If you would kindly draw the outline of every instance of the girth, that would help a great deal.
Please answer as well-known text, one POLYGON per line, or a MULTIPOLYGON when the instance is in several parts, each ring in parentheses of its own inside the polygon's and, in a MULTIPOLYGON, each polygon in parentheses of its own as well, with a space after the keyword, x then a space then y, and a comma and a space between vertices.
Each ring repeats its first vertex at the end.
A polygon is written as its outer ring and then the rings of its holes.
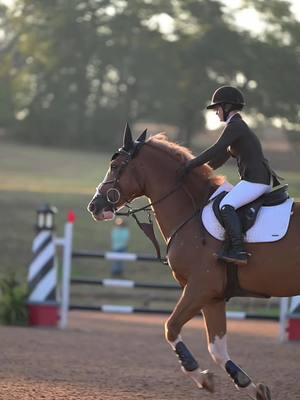
MULTIPOLYGON (((238 266, 234 264, 230 263, 226 263, 226 271, 227 281, 223 296, 223 300, 224 299, 228 301, 233 297, 246 297, 265 298, 269 298, 272 296, 259 293, 257 293, 251 292, 242 288, 241 287, 239 283, 238 274, 238 266)), ((241 267, 244 268, 246 267, 241 267)))

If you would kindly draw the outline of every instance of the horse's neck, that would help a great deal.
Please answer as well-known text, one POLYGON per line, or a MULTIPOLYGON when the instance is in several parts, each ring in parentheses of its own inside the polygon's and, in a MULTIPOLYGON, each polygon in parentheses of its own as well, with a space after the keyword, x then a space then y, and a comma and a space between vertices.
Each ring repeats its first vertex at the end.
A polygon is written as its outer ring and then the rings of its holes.
POLYGON ((208 188, 205 188, 203 182, 198 182, 196 178, 189 177, 189 182, 183 185, 161 201, 158 201, 172 191, 178 183, 176 180, 176 171, 180 165, 176 160, 172 160, 168 157, 164 159, 156 159, 151 158, 151 163, 145 169, 146 185, 145 183, 146 194, 150 201, 155 203, 153 207, 158 224, 163 235, 166 241, 179 226, 192 215, 201 204, 201 202, 207 193, 208 188))

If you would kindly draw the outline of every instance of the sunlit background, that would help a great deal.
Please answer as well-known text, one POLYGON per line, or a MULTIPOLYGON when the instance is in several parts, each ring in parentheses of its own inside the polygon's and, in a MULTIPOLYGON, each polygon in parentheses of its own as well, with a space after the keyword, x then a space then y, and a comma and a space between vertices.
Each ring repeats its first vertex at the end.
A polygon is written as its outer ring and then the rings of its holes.
MULTIPOLYGON (((146 127, 151 135, 164 130, 170 139, 187 146, 196 154, 214 143, 223 128, 214 112, 205 112, 215 88, 225 84, 236 85, 244 94, 247 103, 242 115, 260 138, 266 156, 275 170, 287 180, 291 196, 300 198, 299 158, 300 118, 300 1, 266 0, 215 1, 211 0, 112 0, 108 1, 88 0, 58 1, 22 0, 0 2, 0 249, 0 278, 13 270, 25 282, 31 255, 36 209, 46 203, 58 207, 55 224, 58 234, 62 233, 68 210, 73 209, 77 215, 74 239, 76 246, 94 250, 107 250, 111 248, 110 235, 113 223, 96 224, 86 210, 86 206, 106 171, 111 154, 122 144, 122 134, 126 121, 130 123, 135 137, 146 127)), ((172 281, 168 269, 154 268, 137 263, 125 269, 125 278, 172 281)), ((132 238, 128 250, 140 253, 154 253, 152 246, 133 223, 129 221, 132 238)), ((83 266, 87 275, 104 277, 110 274, 110 262, 85 262, 73 265, 75 277, 83 266)), ((231 161, 215 173, 224 174, 233 183, 239 179, 235 162, 231 161)), ((161 239, 162 250, 166 246, 161 239)))
MULTIPOLYGON (((269 384, 274 399, 300 399, 299 365, 300 355, 299 343, 278 343, 279 327, 282 336, 300 335, 299 296, 293 298, 296 314, 286 314, 290 321, 289 329, 275 321, 284 316, 278 298, 235 297, 226 302, 226 308, 237 321, 228 321, 229 341, 233 367, 226 363, 229 376, 214 363, 207 351, 204 324, 209 326, 210 353, 214 352, 219 365, 227 353, 221 301, 211 301, 206 309, 214 317, 192 319, 184 328, 183 337, 204 371, 195 370, 190 373, 193 379, 209 377, 208 368, 215 377, 216 392, 212 395, 199 390, 180 370, 178 359, 164 338, 164 318, 157 311, 170 315, 182 293, 167 265, 157 261, 154 247, 132 218, 117 221, 95 222, 87 210, 87 206, 107 171, 112 155, 121 146, 125 124, 129 123, 135 139, 147 127, 149 136, 164 131, 169 139, 189 148, 195 156, 218 140, 224 126, 213 112, 205 111, 214 91, 220 85, 235 85, 244 93, 246 104, 241 115, 261 140, 265 157, 288 186, 289 196, 298 201, 300 196, 300 0, 0 0, 0 284, 1 400, 106 399, 221 399, 271 398, 265 386, 259 384, 261 394, 254 394, 255 382, 269 384), (131 252, 121 266, 101 256, 113 249, 131 252), (111 237, 124 224, 130 243, 116 243, 111 237), (62 297, 70 302, 69 324, 61 316, 62 297), (71 279, 65 274, 65 289, 70 282, 70 294, 62 289, 63 263, 70 268, 71 279), (106 314, 99 311, 110 310, 139 311, 139 315, 106 314), (231 379, 241 384, 249 380, 246 372, 254 381, 237 392, 231 379), (45 232, 43 223, 50 225, 54 216, 52 236, 45 232), (52 328, 36 329, 28 325, 50 324, 52 328), (244 369, 235 376, 235 362, 244 369), (63 320, 68 329, 55 329, 63 320), (218 327, 217 333, 209 325, 215 322, 218 327), (42 232, 37 241, 37 224, 42 232), (269 321, 249 321, 250 317, 269 321), (66 242, 70 251, 62 252, 66 242)), ((274 254, 271 248, 279 242, 254 245, 249 264, 238 269, 244 287, 262 293, 290 294, 288 286, 296 287, 296 281, 288 270, 291 254, 283 250, 274 274, 266 272, 279 249, 288 249, 289 236, 274 254), (264 263, 255 265, 258 255, 264 263)), ((181 246, 175 252, 187 257, 184 273, 193 284, 200 275, 198 298, 211 299, 210 278, 202 278, 217 270, 197 259, 200 271, 192 271, 184 240, 179 239, 181 246)), ((194 211, 200 208, 191 194, 189 184, 183 188, 191 199, 191 210, 181 205, 179 209, 199 220, 199 231, 191 238, 197 249, 212 243, 194 211)), ((236 160, 232 158, 212 173, 222 177, 208 182, 223 182, 223 178, 234 184, 239 181, 236 160)), ((173 194, 166 207, 170 215, 178 186, 177 176, 167 182, 154 181, 165 202, 167 191, 173 194)), ((164 258, 168 249, 153 216, 154 230, 164 258)), ((219 276, 224 282, 214 283, 214 288, 222 288, 230 269, 220 263, 219 276)), ((135 208, 149 205, 149 199, 143 197, 130 204, 135 208)), ((296 233, 298 211, 290 215, 294 225, 287 233, 296 233)), ((142 161, 137 176, 143 176, 143 147, 138 155, 142 161)), ((299 238, 293 241, 293 254, 299 254, 299 238)), ((149 222, 149 215, 143 212, 138 215, 141 222, 149 222)))

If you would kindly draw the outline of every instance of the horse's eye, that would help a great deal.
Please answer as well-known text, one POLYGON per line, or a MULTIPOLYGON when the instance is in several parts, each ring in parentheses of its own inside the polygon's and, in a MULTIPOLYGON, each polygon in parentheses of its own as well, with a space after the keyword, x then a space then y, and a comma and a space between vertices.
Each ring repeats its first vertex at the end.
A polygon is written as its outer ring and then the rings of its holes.
POLYGON ((117 167, 117 165, 115 164, 111 164, 110 168, 111 170, 115 170, 117 167))

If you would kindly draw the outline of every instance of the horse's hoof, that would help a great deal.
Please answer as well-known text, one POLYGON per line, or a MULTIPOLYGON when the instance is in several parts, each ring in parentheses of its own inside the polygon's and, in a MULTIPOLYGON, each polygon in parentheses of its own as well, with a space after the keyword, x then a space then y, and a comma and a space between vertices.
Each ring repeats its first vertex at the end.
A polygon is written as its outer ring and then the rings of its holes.
POLYGON ((257 386, 257 390, 256 399, 259 400, 271 400, 271 394, 269 388, 265 385, 261 383, 258 383, 257 386))
POLYGON ((214 381, 214 377, 213 373, 208 370, 204 370, 206 371, 202 371, 201 374, 203 378, 202 386, 203 388, 204 389, 211 393, 213 393, 215 388, 214 381))
POLYGON ((192 371, 186 371, 183 367, 181 368, 185 375, 192 379, 199 389, 204 389, 211 393, 215 392, 214 391, 214 378, 213 373, 207 370, 201 371, 198 367, 196 370, 192 371))

